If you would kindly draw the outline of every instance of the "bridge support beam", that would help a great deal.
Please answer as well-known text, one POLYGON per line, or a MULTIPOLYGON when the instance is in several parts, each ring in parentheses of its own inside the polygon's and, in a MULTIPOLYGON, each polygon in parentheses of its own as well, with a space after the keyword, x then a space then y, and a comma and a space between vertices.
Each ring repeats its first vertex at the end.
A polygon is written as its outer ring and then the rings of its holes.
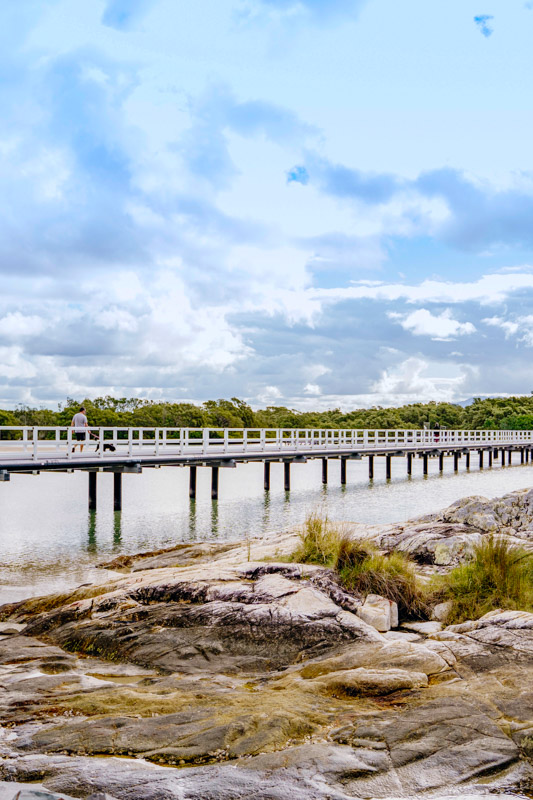
POLYGON ((270 491, 270 479, 271 465, 269 461, 265 461, 264 464, 264 490, 266 491, 270 491))
POLYGON ((454 461, 454 472, 457 472, 459 469, 459 460, 461 456, 460 452, 456 450, 453 455, 454 461))
POLYGON ((191 466, 189 476, 189 497, 192 499, 196 499, 197 479, 197 466, 191 466))
POLYGON ((328 459, 323 457, 322 462, 322 484, 326 485, 328 482, 328 459))
POLYGON ((501 454, 501 466, 504 467, 505 465, 505 450, 503 449, 502 448, 500 452, 501 454))
POLYGON ((508 465, 511 465, 512 463, 512 451, 510 448, 508 451, 508 465))
POLYGON ((340 460, 341 462, 341 485, 346 485, 346 463, 347 459, 342 457, 340 460))
POLYGON ((284 464, 284 488, 286 492, 289 492, 291 487, 290 486, 290 467, 291 465, 289 461, 285 461, 284 464))
POLYGON ((408 453, 407 456, 407 472, 408 476, 412 476, 412 453, 408 453))
POLYGON ((466 469, 470 469, 470 450, 468 450, 465 455, 465 465, 466 469))
POLYGON ((488 452, 488 459, 489 467, 492 467, 493 463, 493 451, 491 447, 488 452))
POLYGON ((369 479, 373 481, 374 475, 374 456, 370 454, 368 462, 369 470, 369 479))
POLYGON ((90 471, 88 474, 88 503, 89 511, 95 511, 97 508, 97 471, 90 471))
POLYGON ((212 466, 211 485, 211 496, 212 500, 218 500, 219 482, 219 466, 212 466))
POLYGON ((386 455, 386 479, 389 480, 391 479, 391 460, 392 460, 390 455, 386 455))
POLYGON ((429 459, 428 454, 424 453, 422 459, 423 457, 423 475, 426 476, 428 475, 428 461, 429 459))
POLYGON ((520 451, 520 463, 523 464, 525 463, 525 452, 524 448, 521 448, 520 451))
POLYGON ((444 471, 444 452, 442 451, 440 451, 439 456, 439 471, 442 472, 444 471))
POLYGON ((483 466, 484 452, 481 448, 478 452, 479 454, 479 469, 483 469, 483 466))
POLYGON ((113 473, 113 503, 114 511, 122 511, 122 472, 118 471, 113 473))

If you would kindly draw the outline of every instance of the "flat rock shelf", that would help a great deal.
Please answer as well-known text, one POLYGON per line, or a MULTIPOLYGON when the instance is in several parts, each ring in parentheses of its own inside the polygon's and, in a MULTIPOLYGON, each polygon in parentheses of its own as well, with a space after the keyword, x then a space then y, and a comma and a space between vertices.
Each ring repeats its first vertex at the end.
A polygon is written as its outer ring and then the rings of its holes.
MULTIPOLYGON (((1 607, 0 648, 0 798, 11 800, 20 789, 20 800, 49 796, 124 800, 217 799, 293 800, 403 797, 438 794, 532 793, 533 780, 533 613, 495 610, 479 619, 447 627, 441 622, 415 623, 382 634, 357 614, 365 599, 347 592, 328 568, 288 562, 299 535, 290 531, 266 541, 190 544, 155 553, 119 557, 105 566, 111 570, 108 581, 1 607)), ((491 502, 480 497, 466 499, 437 514, 393 526, 351 526, 350 536, 372 538, 383 551, 403 550, 415 558, 423 574, 447 569, 467 557, 473 544, 494 531, 530 549, 533 545, 533 492, 523 490, 491 502)))

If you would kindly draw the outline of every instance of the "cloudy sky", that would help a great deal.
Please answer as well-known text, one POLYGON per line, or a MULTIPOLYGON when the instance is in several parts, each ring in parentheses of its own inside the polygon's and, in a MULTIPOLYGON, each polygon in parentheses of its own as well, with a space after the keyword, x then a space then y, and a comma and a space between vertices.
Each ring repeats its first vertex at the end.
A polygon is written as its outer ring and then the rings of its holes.
POLYGON ((78 0, 1 0, 0 13, 0 407, 24 403, 51 406, 68 396, 122 395, 193 401, 236 395, 258 406, 269 404, 314 408, 389 405, 428 399, 460 400, 479 395, 530 393, 533 389, 533 154, 532 144, 533 4, 519 0, 78 0))

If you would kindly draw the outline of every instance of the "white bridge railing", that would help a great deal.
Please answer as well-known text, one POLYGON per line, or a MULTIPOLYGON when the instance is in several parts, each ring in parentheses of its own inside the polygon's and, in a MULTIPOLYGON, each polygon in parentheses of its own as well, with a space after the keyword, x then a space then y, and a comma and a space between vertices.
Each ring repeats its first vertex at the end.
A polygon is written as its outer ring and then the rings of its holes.
POLYGON ((127 457, 200 457, 204 455, 242 456, 248 453, 262 454, 280 453, 285 455, 337 450, 370 453, 377 451, 414 450, 428 448, 492 446, 507 446, 533 444, 533 431, 489 430, 405 430, 309 429, 149 428, 93 427, 75 429, 71 427, 14 427, 0 426, 0 462, 57 459, 69 461, 86 456, 109 460, 127 457), (80 442, 76 438, 76 433, 85 434, 85 440, 80 442), (84 447, 83 455, 79 450, 82 443, 84 447))

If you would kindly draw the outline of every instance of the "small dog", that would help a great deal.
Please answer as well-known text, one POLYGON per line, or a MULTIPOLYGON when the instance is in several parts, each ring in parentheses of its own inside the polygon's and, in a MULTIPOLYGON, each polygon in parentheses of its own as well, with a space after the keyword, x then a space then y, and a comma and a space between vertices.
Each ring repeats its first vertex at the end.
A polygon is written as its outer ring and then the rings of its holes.
MULTIPOLYGON (((115 452, 116 450, 116 446, 109 442, 104 442, 103 444, 103 448, 104 452, 108 451, 115 452)), ((96 440, 97 444, 96 447, 95 452, 99 452, 100 446, 100 438, 91 434, 92 438, 96 440)))

